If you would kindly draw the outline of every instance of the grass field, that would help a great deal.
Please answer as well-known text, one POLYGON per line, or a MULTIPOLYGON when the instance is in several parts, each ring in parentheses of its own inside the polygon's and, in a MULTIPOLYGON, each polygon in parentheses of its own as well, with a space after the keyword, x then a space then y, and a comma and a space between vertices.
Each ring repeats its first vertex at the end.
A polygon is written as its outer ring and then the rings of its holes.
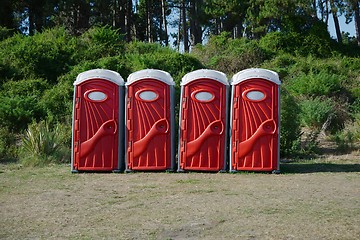
POLYGON ((25 168, 15 164, 0 164, 0 239, 227 239, 360 239, 360 160, 355 158, 351 160, 338 160, 334 161, 316 160, 281 164, 282 174, 239 173, 235 174, 223 173, 145 173, 141 172, 126 174, 71 174, 69 166, 59 165, 41 168, 25 168))

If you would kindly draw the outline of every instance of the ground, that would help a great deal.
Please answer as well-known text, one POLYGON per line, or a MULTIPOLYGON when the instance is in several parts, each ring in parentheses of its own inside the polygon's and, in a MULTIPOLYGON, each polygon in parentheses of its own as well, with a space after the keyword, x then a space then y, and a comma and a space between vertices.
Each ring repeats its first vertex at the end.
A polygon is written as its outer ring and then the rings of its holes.
POLYGON ((16 164, 0 165, 0 239, 182 239, 360 239, 360 152, 355 152, 350 158, 345 155, 299 162, 281 163, 282 174, 240 173, 147 173, 141 172, 125 174, 110 173, 106 174, 71 174, 69 165, 57 165, 40 168, 26 168, 16 164))

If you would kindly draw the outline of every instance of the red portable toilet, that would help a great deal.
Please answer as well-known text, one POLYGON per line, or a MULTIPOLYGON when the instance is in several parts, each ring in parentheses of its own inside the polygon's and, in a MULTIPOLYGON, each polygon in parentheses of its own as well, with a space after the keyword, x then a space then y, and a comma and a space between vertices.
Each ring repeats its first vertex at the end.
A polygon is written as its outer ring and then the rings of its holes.
POLYGON ((113 71, 102 69, 94 69, 79 74, 74 83, 74 97, 73 112, 72 135, 72 151, 71 168, 73 172, 82 171, 119 171, 123 170, 123 129, 124 123, 123 118, 124 100, 124 82, 119 73, 113 71))
POLYGON ((174 158, 174 86, 175 84, 170 74, 164 71, 152 69, 146 69, 132 73, 128 78, 126 85, 126 155, 125 159, 126 171, 140 170, 143 171, 149 170, 153 171, 168 170, 173 170, 175 165, 174 158))
POLYGON ((279 88, 281 83, 277 73, 269 70, 263 69, 253 68, 241 71, 234 75, 232 79, 231 111, 230 116, 230 130, 231 134, 230 147, 230 171, 237 171, 241 170, 250 171, 268 171, 279 172, 279 150, 280 144, 279 139, 280 117, 279 113, 280 101, 279 88))
POLYGON ((221 72, 213 70, 202 69, 188 73, 182 79, 181 86, 179 128, 178 168, 178 171, 221 171, 226 170, 227 113, 227 105, 229 84, 226 75, 221 72))

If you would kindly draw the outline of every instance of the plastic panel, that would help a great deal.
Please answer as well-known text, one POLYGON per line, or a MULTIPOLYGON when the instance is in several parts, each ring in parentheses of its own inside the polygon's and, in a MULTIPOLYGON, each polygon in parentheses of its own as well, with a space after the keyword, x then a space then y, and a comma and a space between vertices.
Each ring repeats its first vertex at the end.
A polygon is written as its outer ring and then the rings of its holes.
POLYGON ((134 81, 130 84, 127 84, 126 129, 126 137, 127 141, 126 154, 126 170, 165 170, 173 168, 172 157, 173 153, 172 133, 172 113, 174 110, 171 101, 171 86, 157 79, 145 78, 140 80, 134 81), (156 93, 156 98, 154 94, 150 94, 151 99, 145 99, 141 97, 143 92, 156 93))
POLYGON ((227 85, 214 79, 206 78, 201 78, 189 82, 185 85, 182 84, 181 93, 181 98, 179 126, 179 170, 212 171, 219 171, 224 170, 226 166, 224 156, 226 146, 227 118, 227 85), (200 100, 195 97, 200 92, 210 93, 214 96, 210 99, 200 100))
POLYGON ((89 79, 76 85, 74 98, 73 146, 72 152, 73 156, 72 166, 73 170, 86 171, 110 171, 119 169, 119 127, 122 127, 121 120, 119 125, 119 99, 119 86, 112 81, 108 81, 103 79, 89 79), (94 92, 94 88, 96 93, 100 90, 107 97, 99 101, 95 101, 88 97, 89 93, 94 92))
POLYGON ((239 84, 233 86, 231 122, 231 170, 268 171, 278 170, 279 152, 279 85, 266 79, 254 78, 239 82, 239 84), (256 94, 254 99, 249 98, 248 93, 259 92, 263 94, 256 94))

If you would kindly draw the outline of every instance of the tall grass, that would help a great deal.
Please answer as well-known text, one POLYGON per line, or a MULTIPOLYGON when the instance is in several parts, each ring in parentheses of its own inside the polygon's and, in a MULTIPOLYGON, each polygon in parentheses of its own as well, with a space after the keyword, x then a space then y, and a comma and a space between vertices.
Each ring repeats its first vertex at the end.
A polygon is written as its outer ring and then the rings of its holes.
POLYGON ((63 133, 63 129, 59 129, 61 125, 55 125, 52 129, 46 121, 42 121, 38 123, 34 123, 30 124, 24 135, 22 139, 22 143, 20 153, 20 157, 21 161, 24 165, 35 166, 42 166, 47 165, 51 163, 56 163, 63 162, 68 156, 69 149, 66 149, 64 144, 63 133))

